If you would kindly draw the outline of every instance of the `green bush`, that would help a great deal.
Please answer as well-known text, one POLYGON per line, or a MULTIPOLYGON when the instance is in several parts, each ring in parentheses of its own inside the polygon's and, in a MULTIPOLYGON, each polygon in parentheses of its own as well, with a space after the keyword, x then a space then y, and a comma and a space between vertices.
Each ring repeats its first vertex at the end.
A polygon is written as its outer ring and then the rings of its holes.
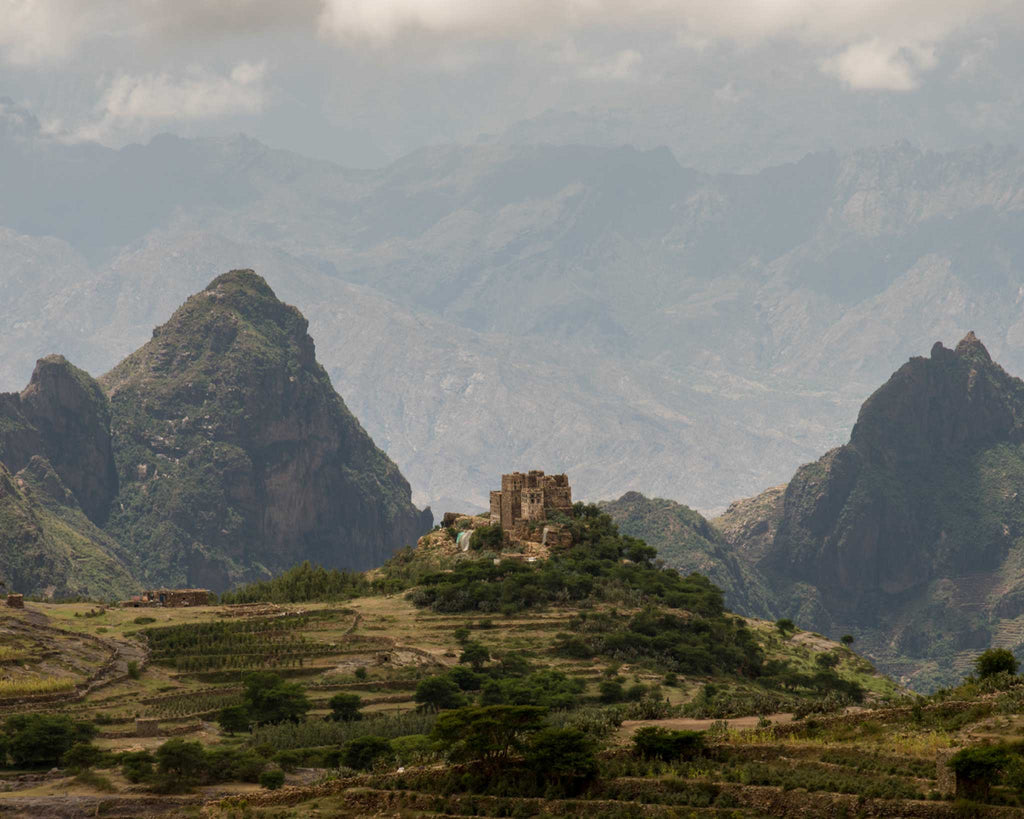
POLYGON ((369 770, 377 760, 391 756, 393 752, 389 741, 383 737, 373 736, 363 736, 352 740, 343 748, 342 761, 348 767, 357 770, 369 770))
POLYGON ((669 761, 680 759, 691 759, 702 753, 704 746, 704 735, 699 731, 670 730, 652 726, 637 729, 633 738, 635 754, 644 758, 653 758, 669 761))
POLYGON ((141 751, 139 752, 128 752, 123 755, 121 765, 122 774, 129 782, 137 784, 148 781, 153 777, 153 757, 149 752, 141 751))
POLYGON ((347 693, 342 692, 334 695, 329 702, 329 706, 332 712, 330 718, 341 721, 353 721, 361 719, 363 716, 360 710, 362 707, 362 698, 355 694, 347 693))
POLYGON ((458 685, 448 676, 432 676, 420 680, 415 691, 414 698, 421 708, 430 711, 458 708, 466 705, 466 698, 461 692, 458 685))
POLYGON ((493 524, 476 528, 470 537, 470 541, 469 548, 475 551, 501 551, 504 538, 503 530, 500 524, 493 524))
POLYGON ((261 786, 269 790, 274 790, 278 789, 284 784, 285 778, 285 773, 281 770, 268 770, 260 773, 258 781, 261 786))

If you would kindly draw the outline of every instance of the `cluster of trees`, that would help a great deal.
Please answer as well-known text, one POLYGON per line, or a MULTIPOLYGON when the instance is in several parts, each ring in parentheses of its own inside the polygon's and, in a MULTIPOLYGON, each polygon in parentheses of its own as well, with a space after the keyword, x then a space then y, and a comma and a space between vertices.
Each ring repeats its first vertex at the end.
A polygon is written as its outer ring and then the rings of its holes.
POLYGON ((206 750, 199 742, 180 739, 171 739, 164 743, 152 754, 144 751, 125 754, 121 762, 122 773, 130 782, 149 785, 154 791, 161 793, 185 792, 196 786, 230 781, 257 782, 268 788, 274 789, 284 783, 283 771, 275 769, 268 770, 267 760, 253 750, 233 747, 214 747, 206 750))
POLYGON ((306 561, 269 580, 256 582, 222 594, 220 599, 223 604, 270 602, 276 603, 325 602, 342 601, 372 593, 373 585, 366 579, 364 574, 335 569, 326 569, 306 561))
POLYGON ((761 673, 764 661, 763 653, 753 634, 740 618, 728 616, 721 612, 699 613, 686 617, 654 607, 650 607, 633 616, 604 613, 589 614, 583 611, 571 621, 572 634, 559 635, 555 650, 563 656, 584 659, 600 655, 623 661, 652 661, 673 671, 693 674, 724 673, 755 677, 761 673))
POLYGON ((506 560, 497 564, 481 561, 462 561, 451 571, 430 574, 420 580, 420 586, 411 597, 414 604, 441 612, 479 611, 512 613, 536 607, 594 599, 636 605, 658 603, 708 616, 717 616, 724 610, 722 592, 704 576, 695 574, 684 577, 674 570, 655 564, 656 551, 641 540, 621 535, 611 518, 596 507, 577 504, 573 516, 559 519, 571 530, 574 548, 554 553, 548 560, 535 564, 506 560))
POLYGON ((252 730, 253 726, 302 721, 312 706, 300 683, 288 682, 273 672, 252 672, 245 677, 245 689, 242 703, 223 708, 217 718, 222 730, 230 734, 252 730))
POLYGON ((77 721, 66 715, 56 714, 18 714, 8 718, 0 735, 0 766, 11 765, 16 768, 52 767, 61 764, 65 756, 76 746, 89 746, 98 729, 91 722, 77 721))

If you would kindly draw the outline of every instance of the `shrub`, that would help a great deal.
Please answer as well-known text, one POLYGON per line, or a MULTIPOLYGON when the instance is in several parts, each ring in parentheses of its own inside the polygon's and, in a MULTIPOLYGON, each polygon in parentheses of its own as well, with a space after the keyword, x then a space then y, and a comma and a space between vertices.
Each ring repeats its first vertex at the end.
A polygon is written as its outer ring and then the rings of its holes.
POLYGON ((793 621, 788 618, 782 618, 776 621, 775 626, 779 633, 784 637, 796 631, 796 627, 793 621))
POLYGON ((362 681, 367 679, 368 674, 367 669, 363 666, 359 666, 354 671, 354 675, 356 679, 362 681))
POLYGON ((504 535, 502 528, 499 523, 480 527, 475 530, 470 537, 470 549, 477 551, 500 551, 503 543, 504 535))
POLYGON ((465 666, 454 666, 448 673, 449 678, 463 691, 474 691, 480 689, 483 681, 483 677, 465 666))
POLYGON ((345 746, 342 756, 342 761, 347 767, 359 770, 369 770, 377 760, 392 755, 391 743, 386 739, 378 736, 363 736, 352 740, 345 746))
POLYGON ((593 740, 579 729, 550 727, 539 731, 532 737, 525 751, 525 763, 540 777, 553 781, 561 787, 576 791, 596 776, 598 768, 593 740))
POLYGON ((418 683, 413 699, 425 710, 434 711, 463 707, 466 703, 466 698, 452 679, 446 676, 435 676, 425 678, 418 683))
POLYGON ((353 721, 362 719, 363 716, 360 710, 362 706, 362 698, 355 694, 347 693, 342 692, 334 695, 329 702, 329 706, 332 712, 329 718, 341 721, 353 721))
POLYGON ((951 757, 948 764, 956 774, 958 792, 962 791, 967 798, 980 799, 987 798, 991 785, 998 779, 1001 769, 1009 763, 1010 756, 1003 746, 983 746, 963 749, 951 757))
POLYGON ((478 642, 470 641, 464 644, 462 653, 459 659, 459 663, 470 665, 474 671, 479 672, 490 659, 490 653, 484 645, 478 642))
POLYGON ((285 773, 280 769, 263 771, 259 776, 258 782, 263 787, 269 790, 274 790, 278 789, 284 784, 285 778, 285 773))
POLYGON ((633 737, 635 754, 645 758, 655 758, 667 761, 679 759, 691 759, 702 753, 704 746, 704 738, 702 733, 697 731, 669 730, 653 726, 648 726, 637 730, 633 737))
POLYGON ((94 767, 104 756, 103 751, 90 743, 77 742, 62 757, 63 766, 74 771, 78 771, 94 767))
POLYGON ((428 735, 420 734, 414 734, 395 738, 391 740, 391 747, 399 763, 403 765, 419 764, 426 760, 433 752, 433 743, 428 735))
POLYGON ((604 703, 609 704, 620 702, 624 699, 625 693, 622 684, 614 680, 602 680, 598 687, 600 700, 604 703))
POLYGON ((139 616, 134 619, 133 623, 137 625, 147 625, 156 622, 156 618, 149 616, 139 616))
POLYGON ((141 670, 137 661, 132 660, 127 663, 127 673, 129 677, 134 680, 138 680, 141 675, 141 670))
POLYGON ((121 766, 122 774, 128 781, 136 784, 151 780, 153 773, 153 756, 144 750, 139 752, 128 752, 123 755, 121 766))

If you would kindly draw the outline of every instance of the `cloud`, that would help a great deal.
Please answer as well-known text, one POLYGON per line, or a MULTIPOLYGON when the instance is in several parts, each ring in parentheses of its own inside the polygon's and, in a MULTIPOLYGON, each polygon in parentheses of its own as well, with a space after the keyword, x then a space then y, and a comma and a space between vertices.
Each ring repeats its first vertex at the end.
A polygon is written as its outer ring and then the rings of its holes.
MULTIPOLYGON (((824 69, 854 88, 911 89, 934 63, 934 49, 959 30, 985 22, 1024 24, 1024 4, 1018 0, 286 0, 0 0, 0 56, 9 63, 26 66, 69 57, 84 41, 111 38, 158 45, 290 30, 304 31, 345 47, 404 48, 403 38, 415 38, 419 55, 427 42, 444 52, 456 38, 465 45, 474 40, 557 38, 577 32, 600 30, 622 34, 664 32, 683 47, 702 49, 718 41, 752 45, 774 38, 787 37, 818 51, 824 69)), ((625 62, 605 68, 613 73, 633 71, 620 41, 601 62, 617 59, 625 62)))
POLYGON ((73 50, 79 42, 89 36, 90 22, 88 16, 67 8, 65 0, 0 0, 0 51, 8 63, 18 66, 27 66, 41 64, 58 59, 73 50))
POLYGON ((164 73, 135 76, 126 74, 118 75, 104 92, 99 107, 99 118, 75 130, 74 139, 103 140, 115 132, 160 122, 207 119, 227 115, 260 113, 266 105, 266 63, 238 63, 227 75, 217 75, 201 69, 195 69, 187 75, 177 77, 164 73))
POLYGON ((918 87, 920 72, 934 67, 937 63, 934 48, 918 44, 897 45, 874 38, 860 43, 853 44, 837 55, 822 62, 822 69, 844 81, 851 88, 865 90, 909 91, 918 87))

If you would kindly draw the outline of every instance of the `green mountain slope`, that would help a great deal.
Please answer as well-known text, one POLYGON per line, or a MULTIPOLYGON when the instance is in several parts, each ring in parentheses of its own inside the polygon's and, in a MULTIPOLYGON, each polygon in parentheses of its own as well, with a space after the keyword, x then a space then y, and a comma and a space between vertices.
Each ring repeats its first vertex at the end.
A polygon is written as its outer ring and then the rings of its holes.
POLYGON ((7 590, 62 598, 81 595, 118 599, 136 587, 119 545, 90 521, 79 506, 73 494, 61 481, 57 473, 47 461, 37 456, 15 476, 0 462, 0 576, 7 590))
POLYGON ((617 500, 599 503, 600 508, 609 514, 624 534, 642 539, 658 550, 658 557, 684 575, 694 572, 704 574, 725 593, 726 603, 730 609, 740 612, 771 610, 771 595, 762 587, 759 577, 736 558, 726 540, 700 513, 675 501, 658 498, 648 498, 637 492, 628 492, 617 500))
POLYGON ((113 439, 121 487, 108 529, 136 556, 141 575, 148 580, 223 588, 240 579, 261 577, 308 558, 324 565, 360 569, 380 564, 397 548, 412 542, 433 523, 429 510, 421 513, 411 503, 409 485, 389 458, 377 448, 338 395, 316 357, 305 319, 296 309, 279 301, 265 281, 251 271, 234 271, 217 278, 207 289, 191 297, 147 343, 100 380, 111 401, 113 439))

